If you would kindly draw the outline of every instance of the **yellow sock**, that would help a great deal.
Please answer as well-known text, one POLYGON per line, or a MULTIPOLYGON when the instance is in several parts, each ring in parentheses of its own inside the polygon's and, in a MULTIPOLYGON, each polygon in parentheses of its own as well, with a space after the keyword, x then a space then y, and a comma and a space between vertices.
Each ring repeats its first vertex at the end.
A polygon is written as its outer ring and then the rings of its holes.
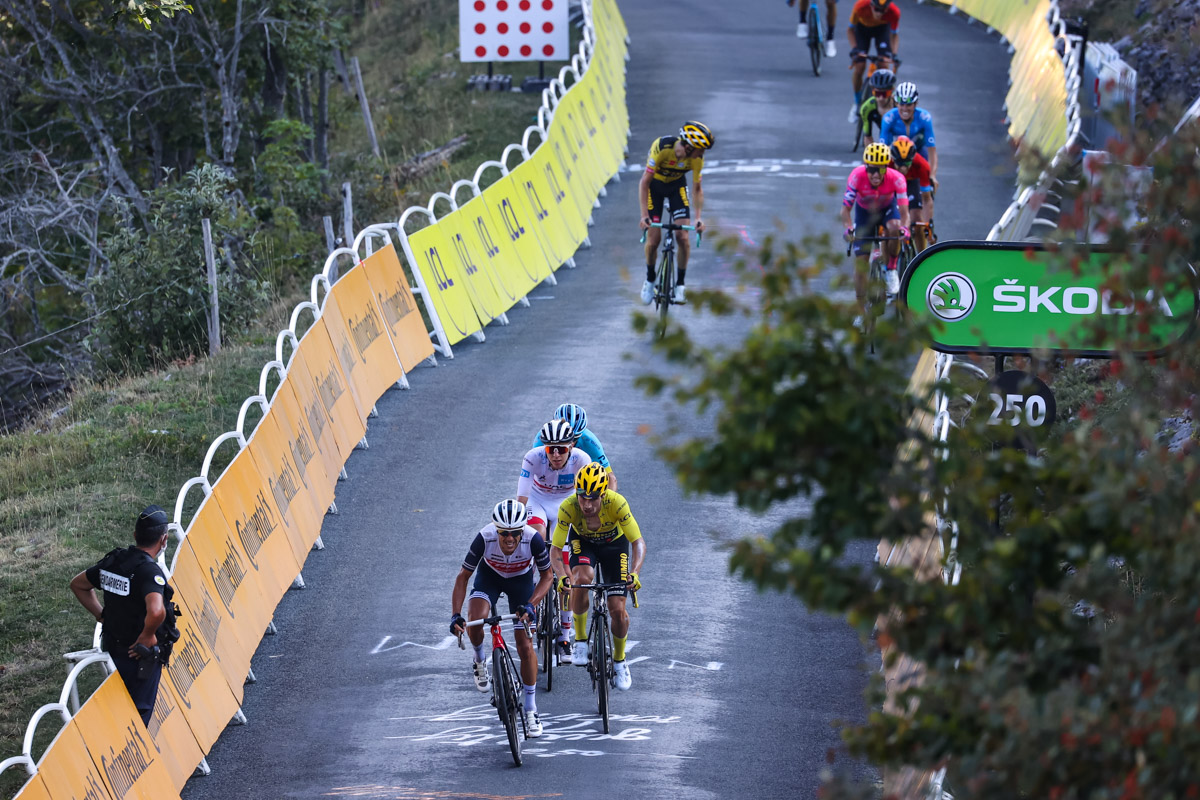
POLYGON ((586 625, 587 619, 587 611, 582 614, 572 614, 575 633, 575 637, 577 641, 586 641, 587 637, 587 629, 586 625))
POLYGON ((613 638, 613 657, 614 661, 623 661, 625 658, 625 653, 627 637, 618 637, 614 635, 613 638))

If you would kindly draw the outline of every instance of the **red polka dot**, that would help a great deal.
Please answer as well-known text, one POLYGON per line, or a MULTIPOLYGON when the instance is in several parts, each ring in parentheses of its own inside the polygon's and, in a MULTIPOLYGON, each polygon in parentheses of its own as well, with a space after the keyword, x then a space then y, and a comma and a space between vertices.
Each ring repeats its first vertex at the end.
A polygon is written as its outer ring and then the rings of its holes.
POLYGON ((548 44, 543 47, 543 54, 548 57, 553 55, 555 48, 551 45, 548 44))
POLYGON ((498 24, 497 29, 500 34, 507 34, 509 29, 508 24, 503 22, 498 24))
POLYGON ((527 57, 532 54, 532 48, 528 45, 522 45, 520 49, 521 55, 527 57))
POLYGON ((475 56, 481 58, 485 56, 487 52, 486 47, 482 46, 477 46, 475 50, 475 56))
POLYGON ((543 0, 542 4, 543 10, 551 10, 554 4, 552 0, 543 0))
POLYGON ((544 22, 542 28, 545 33, 550 33, 554 31, 554 27, 552 22, 546 21, 548 22, 544 22))
POLYGON ((530 33, 531 29, 531 25, 527 22, 522 22, 520 25, 520 29, 521 33, 526 34, 530 33))
POLYGON ((477 23, 474 28, 476 34, 484 34, 486 31, 486 25, 482 23, 477 23))
POLYGON ((499 0, 497 3, 497 9, 502 12, 508 10, 508 4, 507 0, 499 0))
POLYGON ((486 3, 482 0, 477 0, 474 4, 474 9, 478 12, 484 11, 486 7, 486 3))
POLYGON ((528 11, 531 6, 530 0, 520 0, 519 6, 522 11, 528 11))
POLYGON ((507 57, 510 51, 507 45, 501 45, 498 49, 498 53, 500 57, 507 57))

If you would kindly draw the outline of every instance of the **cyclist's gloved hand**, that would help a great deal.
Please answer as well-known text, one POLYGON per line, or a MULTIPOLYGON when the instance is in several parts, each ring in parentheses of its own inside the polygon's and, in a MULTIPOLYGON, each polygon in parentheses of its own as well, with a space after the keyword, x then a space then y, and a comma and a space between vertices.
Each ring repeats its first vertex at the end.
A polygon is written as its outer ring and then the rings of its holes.
POLYGON ((845 241, 849 242, 853 241, 854 228, 846 228, 843 237, 845 241))
POLYGON ((651 219, 648 215, 639 222, 640 229, 644 231, 649 229, 651 225, 651 219))
POLYGON ((852 48, 849 53, 849 58, 853 61, 864 59, 866 55, 866 52, 858 48, 852 48))
POLYGON ((628 583, 633 591, 639 591, 642 587, 638 574, 631 572, 628 577, 628 583))
POLYGON ((536 614, 533 604, 528 603, 520 607, 518 614, 519 618, 524 621, 528 621, 533 622, 536 618, 536 614))
POLYGON ((568 576, 557 577, 555 584, 556 591, 565 592, 571 588, 570 580, 568 576))
POLYGON ((703 221, 698 218, 695 223, 696 232, 699 233, 704 232, 705 228, 703 221))
POLYGON ((907 239, 911 237, 910 229, 902 225, 899 230, 901 237, 907 239))
POLYGON ((462 615, 457 613, 452 616, 450 627, 450 632, 454 635, 460 635, 465 629, 465 623, 466 621, 462 615))

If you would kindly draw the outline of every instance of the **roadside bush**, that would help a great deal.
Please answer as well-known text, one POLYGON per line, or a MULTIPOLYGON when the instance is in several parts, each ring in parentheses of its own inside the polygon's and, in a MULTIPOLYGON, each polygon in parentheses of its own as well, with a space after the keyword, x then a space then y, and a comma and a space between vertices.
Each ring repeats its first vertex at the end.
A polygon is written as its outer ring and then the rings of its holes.
POLYGON ((212 163, 189 171, 182 180, 164 185, 150 195, 151 212, 147 228, 136 227, 132 217, 119 208, 126 222, 104 245, 111 266, 90 284, 100 315, 87 342, 99 362, 115 372, 130 372, 207 351, 209 299, 201 220, 210 218, 216 259, 221 328, 224 336, 244 331, 269 299, 268 288, 249 253, 256 233, 256 221, 230 199, 235 182, 212 163))

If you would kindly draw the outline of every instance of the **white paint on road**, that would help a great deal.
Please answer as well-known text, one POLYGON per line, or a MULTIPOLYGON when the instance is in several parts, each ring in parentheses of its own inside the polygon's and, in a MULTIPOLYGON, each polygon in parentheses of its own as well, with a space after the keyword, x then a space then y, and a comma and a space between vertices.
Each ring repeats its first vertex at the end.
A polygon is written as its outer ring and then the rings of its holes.
POLYGON ((456 637, 448 635, 438 644, 434 645, 430 645, 409 641, 405 641, 399 644, 393 645, 388 645, 392 638, 389 634, 383 638, 370 653, 372 655, 383 653, 399 649, 407 646, 418 647, 433 650, 447 650, 456 641, 456 637))
POLYGON ((682 665, 710 671, 719 671, 723 666, 723 662, 710 661, 705 665, 692 664, 692 663, 672 659, 668 669, 675 669, 676 665, 682 665))
MULTIPOLYGON (((703 170, 703 175, 718 174, 758 174, 789 178, 828 178, 833 177, 828 173, 809 171, 798 171, 794 168, 805 167, 839 171, 853 169, 861 164, 860 160, 850 161, 819 159, 723 159, 706 161, 703 170)), ((627 162, 622 169, 628 173, 642 173, 646 166, 640 162, 627 162)))

